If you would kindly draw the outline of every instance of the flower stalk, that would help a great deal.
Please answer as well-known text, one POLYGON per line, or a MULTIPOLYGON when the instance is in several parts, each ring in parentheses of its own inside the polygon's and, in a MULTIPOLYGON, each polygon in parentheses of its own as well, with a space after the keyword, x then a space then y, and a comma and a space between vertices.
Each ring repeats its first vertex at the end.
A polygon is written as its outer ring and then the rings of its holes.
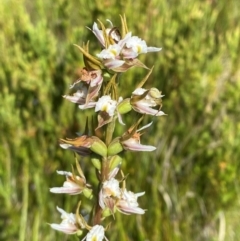
POLYGON ((94 241, 108 240, 105 235, 105 231, 110 228, 109 222, 116 212, 128 215, 136 214, 143 215, 146 211, 140 207, 137 199, 145 194, 145 192, 135 193, 127 189, 126 177, 121 169, 122 157, 126 151, 140 152, 141 151, 154 151, 156 147, 149 145, 145 145, 141 144, 140 138, 144 131, 151 126, 152 122, 142 127, 140 125, 143 119, 146 115, 150 115, 155 118, 159 116, 166 115, 161 111, 162 103, 162 96, 161 91, 154 87, 145 90, 144 86, 153 70, 144 65, 137 57, 141 54, 145 54, 149 52, 158 52, 162 48, 152 47, 148 47, 145 41, 129 32, 125 16, 120 16, 121 26, 121 31, 113 25, 111 21, 107 20, 107 27, 98 19, 98 24, 94 23, 92 28, 88 28, 96 37, 102 49, 96 55, 92 55, 89 49, 89 42, 85 45, 81 46, 75 45, 83 55, 85 66, 82 68, 80 78, 73 83, 69 88, 76 92, 72 95, 63 95, 67 100, 78 105, 80 110, 91 109, 93 123, 98 123, 90 128, 87 119, 84 133, 72 139, 60 139, 60 145, 63 149, 67 149, 73 151, 80 156, 89 157, 92 164, 91 168, 95 168, 98 185, 95 189, 87 180, 82 169, 79 161, 76 156, 76 171, 73 167, 71 172, 65 171, 57 171, 58 174, 67 177, 62 187, 54 187, 49 190, 53 193, 79 196, 84 195, 91 203, 93 211, 86 216, 82 215, 80 200, 75 213, 68 213, 62 209, 56 208, 61 214, 62 222, 59 224, 51 224, 52 228, 68 234, 72 234, 83 235, 87 233, 81 240, 94 241), (122 92, 119 83, 123 83, 121 76, 132 67, 139 67, 149 69, 148 73, 127 96, 121 96, 122 92), (122 135, 116 137, 114 132, 117 125, 125 125, 123 118, 124 115, 131 115, 136 116, 135 111, 141 116, 138 120, 132 123, 122 135))

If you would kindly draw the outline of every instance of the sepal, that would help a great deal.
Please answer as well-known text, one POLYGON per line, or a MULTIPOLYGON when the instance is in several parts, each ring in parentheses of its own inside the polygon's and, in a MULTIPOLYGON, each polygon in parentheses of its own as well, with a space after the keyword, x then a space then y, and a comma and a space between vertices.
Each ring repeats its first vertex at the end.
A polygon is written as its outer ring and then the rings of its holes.
POLYGON ((120 114, 125 114, 131 111, 132 109, 131 103, 130 102, 130 98, 126 98, 128 99, 125 99, 118 104, 117 109, 120 114))
POLYGON ((102 215, 102 219, 106 218, 107 217, 111 216, 115 213, 116 209, 114 207, 114 210, 110 210, 110 209, 106 207, 107 208, 103 209, 102 215))
POLYGON ((106 157, 107 155, 107 149, 108 151, 107 147, 104 142, 97 137, 95 136, 93 136, 92 139, 92 143, 90 149, 90 150, 99 155, 103 157, 106 157))
POLYGON ((102 69, 103 67, 102 63, 95 57, 90 54, 89 55, 88 48, 88 42, 87 45, 82 46, 84 47, 77 46, 79 45, 74 44, 82 53, 84 57, 84 62, 87 68, 91 70, 93 70, 102 69))
POLYGON ((92 190, 88 188, 85 188, 82 193, 83 193, 84 196, 89 199, 92 199, 93 195, 92 194, 92 190))
POLYGON ((116 138, 109 144, 108 149, 108 156, 113 156, 123 151, 124 150, 119 138, 116 138))
POLYGON ((119 155, 114 155, 116 156, 111 157, 109 165, 110 170, 112 170, 120 165, 121 165, 122 159, 119 155))
POLYGON ((96 169, 101 170, 101 162, 98 158, 94 157, 93 158, 92 156, 91 161, 93 165, 96 169))

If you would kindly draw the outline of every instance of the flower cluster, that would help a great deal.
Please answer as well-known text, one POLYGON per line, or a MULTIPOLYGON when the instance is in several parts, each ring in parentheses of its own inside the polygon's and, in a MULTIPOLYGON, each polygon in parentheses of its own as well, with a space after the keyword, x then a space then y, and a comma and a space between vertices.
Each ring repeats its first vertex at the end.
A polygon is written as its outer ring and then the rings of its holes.
POLYGON ((70 87, 72 94, 62 96, 66 99, 78 105, 81 110, 92 109, 93 115, 91 125, 87 119, 85 129, 83 133, 72 139, 60 139, 60 146, 65 149, 71 150, 81 156, 89 157, 93 166, 96 170, 97 176, 99 183, 98 188, 92 188, 92 184, 88 183, 76 155, 76 171, 73 167, 71 172, 67 171, 57 171, 58 174, 66 177, 62 187, 52 187, 49 192, 60 194, 79 195, 83 195, 93 203, 92 213, 86 215, 82 215, 81 202, 79 201, 78 207, 75 213, 69 213, 58 207, 57 208, 61 215, 62 221, 60 224, 51 224, 52 228, 67 234, 86 235, 82 240, 93 241, 107 239, 104 232, 109 229, 109 225, 102 226, 106 219, 112 216, 117 212, 128 215, 133 214, 143 215, 146 211, 139 206, 138 201, 138 197, 143 196, 145 192, 135 193, 126 189, 126 177, 121 169, 122 159, 122 153, 126 151, 154 151, 157 147, 141 144, 140 137, 147 128, 151 126, 152 122, 144 126, 140 126, 145 115, 158 116, 166 115, 161 111, 163 95, 157 88, 153 87, 149 89, 142 88, 153 70, 148 68, 137 58, 141 54, 145 54, 151 52, 158 52, 162 48, 152 47, 148 47, 145 41, 129 32, 125 17, 121 17, 121 34, 118 28, 114 27, 111 21, 107 20, 110 27, 106 28, 103 23, 99 21, 100 28, 97 23, 93 24, 92 28, 88 28, 96 37, 102 49, 94 56, 89 54, 89 45, 77 46, 83 55, 85 65, 80 72, 79 79, 74 82, 70 87), (146 76, 126 98, 118 94, 121 93, 119 86, 120 78, 120 74, 133 67, 141 67, 150 70, 146 76), (131 111, 139 113, 140 118, 134 122, 122 135, 114 137, 114 130, 117 119, 120 125, 124 125, 123 116, 131 111))
MULTIPOLYGON (((99 193, 99 203, 100 207, 104 210, 109 209, 111 213, 113 213, 117 210, 120 212, 124 214, 144 214, 145 212, 143 209, 139 207, 137 200, 138 197, 144 195, 145 192, 143 192, 135 194, 133 192, 129 191, 126 190, 125 187, 120 188, 120 184, 118 180, 111 174, 110 173, 110 178, 109 178, 105 181, 102 183, 102 187, 99 193)), ((114 175, 118 174, 117 173, 118 167, 117 170, 114 170, 114 175)))
POLYGON ((140 65, 145 66, 137 60, 138 55, 144 53, 152 52, 156 52, 161 50, 161 48, 152 47, 148 47, 145 41, 136 36, 132 36, 131 32, 126 33, 122 38, 121 35, 117 29, 113 27, 113 24, 109 21, 111 28, 106 29, 104 33, 104 30, 100 30, 95 22, 93 25, 92 31, 99 41, 103 48, 103 50, 96 56, 102 60, 103 64, 106 68, 111 69, 117 72, 124 72, 130 68, 139 64, 140 65), (104 34, 109 34, 108 35, 108 38, 104 38, 104 34))

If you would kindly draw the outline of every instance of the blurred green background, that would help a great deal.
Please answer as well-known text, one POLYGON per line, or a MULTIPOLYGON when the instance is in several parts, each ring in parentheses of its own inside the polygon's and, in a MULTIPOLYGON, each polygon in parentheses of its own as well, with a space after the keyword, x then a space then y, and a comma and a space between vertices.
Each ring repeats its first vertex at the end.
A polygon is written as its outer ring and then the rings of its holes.
MULTIPOLYGON (((240 183, 239 179, 240 139, 240 13, 240 0, 143 0, 139 1, 123 0, 58 0, 54 1, 34 0, 1 0, 0 9, 0 203, 0 240, 79 240, 74 236, 67 236, 51 229, 47 223, 60 223, 60 217, 56 205, 74 213, 79 196, 54 195, 49 192, 50 187, 63 185, 63 177, 56 176, 56 170, 70 170, 74 160, 73 154, 60 148, 58 144, 58 138, 75 136, 75 132, 83 132, 85 117, 75 105, 63 99, 62 95, 67 94, 69 86, 76 79, 79 68, 83 67, 82 55, 73 44, 81 44, 90 39, 90 48, 97 50, 96 41, 92 34, 85 26, 91 27, 94 21, 111 19, 115 26, 120 26, 119 14, 125 13, 129 28, 134 34, 145 40, 149 46, 163 47, 162 52, 145 55, 140 58, 147 66, 156 66, 146 86, 155 86, 163 91, 163 111, 169 115, 155 119, 152 128, 143 137, 142 142, 158 146, 157 152, 139 155, 135 153, 127 153, 123 166, 125 173, 129 173, 127 187, 134 192, 146 191, 146 195, 139 199, 140 206, 148 210, 144 216, 129 216, 117 215, 111 229, 107 233, 108 240, 171 241, 233 241, 240 240, 240 183)), ((147 72, 143 69, 134 68, 122 76, 123 95, 129 96, 130 92, 147 72)), ((94 182, 95 176, 88 159, 80 161, 89 181, 94 182)), ((127 124, 131 124, 130 114, 123 118, 127 124)))

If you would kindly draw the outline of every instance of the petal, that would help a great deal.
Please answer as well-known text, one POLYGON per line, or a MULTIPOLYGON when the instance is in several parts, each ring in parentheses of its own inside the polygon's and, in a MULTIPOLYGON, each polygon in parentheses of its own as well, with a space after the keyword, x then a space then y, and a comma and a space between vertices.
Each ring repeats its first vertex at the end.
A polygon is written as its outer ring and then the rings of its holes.
POLYGON ((138 88, 136 89, 131 93, 134 95, 142 95, 148 90, 146 89, 142 88, 138 88))
POLYGON ((102 30, 99 30, 99 29, 96 22, 94 22, 92 29, 92 31, 89 27, 88 29, 90 29, 97 38, 103 47, 105 47, 105 43, 103 35, 102 30))
POLYGON ((144 195, 146 193, 144 192, 139 192, 141 193, 136 193, 134 194, 136 197, 137 198, 144 195))
POLYGON ((123 122, 121 114, 118 112, 117 111, 118 120, 121 125, 125 125, 125 123, 123 122))
POLYGON ((147 47, 147 52, 157 52, 162 50, 162 48, 152 47, 147 47))
POLYGON ((103 210, 105 207, 104 198, 103 194, 103 190, 101 189, 99 193, 99 205, 103 210))
POLYGON ((145 213, 145 210, 139 207, 131 207, 124 205, 121 204, 121 201, 117 206, 119 211, 122 213, 127 215, 132 214, 141 214, 141 215, 145 213))
POLYGON ((117 68, 123 65, 125 62, 124 60, 112 59, 114 60, 108 60, 104 61, 104 64, 107 68, 112 69, 117 68))
POLYGON ((104 230, 103 226, 99 225, 94 225, 96 226, 93 226, 91 230, 90 230, 86 236, 86 241, 101 241, 105 238, 104 234, 104 230))
POLYGON ((139 143, 128 143, 128 141, 126 141, 122 142, 122 143, 124 147, 124 149, 134 151, 152 151, 156 150, 156 147, 148 145, 143 145, 139 143))
POLYGON ((137 103, 134 103, 136 104, 132 106, 135 111, 143 114, 147 114, 155 116, 159 116, 166 115, 164 112, 154 109, 144 105, 141 105, 137 103))
POLYGON ((108 179, 114 178, 117 174, 119 170, 119 167, 117 167, 113 169, 108 175, 108 179))
POLYGON ((67 234, 73 234, 77 232, 78 230, 75 225, 71 224, 58 224, 52 223, 54 224, 50 224, 51 228, 55 229, 56 230, 60 231, 67 234))
POLYGON ((82 147, 75 147, 69 144, 61 143, 60 146, 64 149, 68 149, 74 151, 80 155, 83 156, 88 156, 91 152, 92 151, 88 149, 90 148, 82 147))
POLYGON ((66 187, 58 187, 50 188, 50 192, 55 193, 64 194, 68 194, 75 195, 81 193, 82 191, 79 186, 77 187, 72 188, 66 187))
POLYGON ((96 104, 96 102, 90 102, 86 104, 85 103, 81 105, 77 106, 81 109, 84 110, 85 109, 94 108, 96 104))
POLYGON ((74 95, 72 96, 68 95, 64 95, 63 97, 68 100, 74 103, 83 104, 85 104, 85 98, 84 98, 81 96, 74 95))
POLYGON ((91 72, 96 74, 96 78, 92 79, 90 83, 90 86, 93 87, 97 85, 103 84, 102 83, 103 81, 102 72, 98 70, 99 71, 93 71, 91 72))
POLYGON ((131 33, 132 34, 130 31, 129 33, 127 33, 123 39, 118 42, 118 44, 122 49, 124 46, 127 42, 127 40, 128 42, 131 37, 131 33))
POLYGON ((124 48, 121 53, 122 53, 123 57, 123 58, 128 59, 132 59, 137 57, 138 55, 138 53, 137 53, 130 48, 124 48))
POLYGON ((150 122, 150 123, 144 126, 137 130, 137 132, 141 131, 151 126, 153 122, 150 122))
POLYGON ((107 48, 109 49, 104 49, 98 54, 96 54, 97 57, 101 59, 114 59, 118 56, 119 56, 121 50, 121 46, 118 45, 118 44, 115 44, 111 45, 107 48))
MULTIPOLYGON (((63 175, 72 177, 72 173, 71 172, 63 171, 57 171, 59 170, 55 171, 60 175, 63 175)), ((63 145, 64 145, 64 144, 63 143, 63 145)))

